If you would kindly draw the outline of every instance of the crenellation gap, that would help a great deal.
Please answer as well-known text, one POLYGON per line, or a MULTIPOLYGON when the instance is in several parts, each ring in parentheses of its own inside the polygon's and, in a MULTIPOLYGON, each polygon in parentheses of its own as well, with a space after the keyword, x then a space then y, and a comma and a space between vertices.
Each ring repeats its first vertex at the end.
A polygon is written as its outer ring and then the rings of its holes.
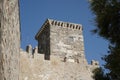
POLYGON ((78 29, 78 25, 76 25, 76 29, 78 29))
POLYGON ((61 26, 63 26, 63 22, 62 21, 61 26))
POLYGON ((69 23, 67 23, 67 27, 69 27, 69 23))
POLYGON ((51 24, 54 25, 54 21, 53 20, 51 24))
POLYGON ((75 26, 73 23, 73 28, 74 30, 75 26))
POLYGON ((61 24, 61 22, 58 22, 58 26, 62 25, 61 24))
POLYGON ((72 26, 72 24, 70 24, 70 29, 72 26))
POLYGON ((79 29, 80 31, 81 29, 80 25, 79 27, 78 25, 79 29))
POLYGON ((55 25, 57 25, 57 21, 55 21, 55 25))

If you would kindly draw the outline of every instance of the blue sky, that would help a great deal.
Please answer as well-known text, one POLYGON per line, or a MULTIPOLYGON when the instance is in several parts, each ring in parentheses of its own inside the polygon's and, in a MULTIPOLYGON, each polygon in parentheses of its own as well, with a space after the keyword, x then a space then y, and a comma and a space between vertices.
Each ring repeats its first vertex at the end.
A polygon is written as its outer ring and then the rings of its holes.
POLYGON ((107 48, 108 42, 103 39, 100 37, 96 35, 93 35, 90 31, 95 28, 93 18, 94 20, 94 16, 91 12, 89 8, 89 5, 88 0, 20 0, 20 11, 21 29, 21 48, 25 49, 25 47, 29 44, 31 44, 33 47, 37 46, 37 42, 34 38, 36 33, 37 33, 41 26, 47 18, 58 20, 62 21, 75 23, 82 24, 83 26, 84 43, 85 45, 85 54, 88 61, 90 63, 91 60, 94 59, 99 61, 101 65, 102 63, 103 65, 103 60, 102 62, 101 57, 107 53, 107 48))

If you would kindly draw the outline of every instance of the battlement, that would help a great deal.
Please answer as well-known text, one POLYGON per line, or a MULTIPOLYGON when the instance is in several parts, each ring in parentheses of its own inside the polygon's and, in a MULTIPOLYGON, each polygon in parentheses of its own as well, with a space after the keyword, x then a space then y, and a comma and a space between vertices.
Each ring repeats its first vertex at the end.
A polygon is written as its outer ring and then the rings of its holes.
POLYGON ((60 21, 49 19, 48 20, 49 24, 51 25, 58 26, 65 27, 69 28, 74 29, 82 30, 82 25, 81 24, 77 24, 73 23, 60 21))
POLYGON ((47 19, 38 32, 35 37, 37 39, 39 35, 40 33, 41 35, 41 33, 44 29, 45 28, 49 26, 56 26, 57 28, 57 26, 62 28, 66 28, 75 30, 79 30, 82 31, 83 29, 81 24, 79 24, 68 22, 59 21, 51 19, 47 19))
MULTIPOLYGON (((21 49, 21 52, 24 52, 27 53, 29 58, 36 58, 37 57, 41 58, 42 57, 43 60, 46 60, 44 57, 46 56, 44 54, 38 53, 38 47, 37 46, 34 48, 30 44, 26 46, 26 51, 24 51, 21 49)), ((52 58, 55 57, 59 58, 59 61, 61 61, 61 62, 72 62, 72 63, 79 63, 79 60, 75 56, 72 57, 72 56, 70 56, 69 54, 64 57, 64 58, 61 58, 58 55, 52 55, 52 58)), ((77 55, 76 55, 77 56, 77 55)), ((53 60, 53 59, 52 60, 53 60)))
POLYGON ((26 52, 32 55, 35 55, 33 54, 38 53, 38 47, 37 46, 34 48, 32 48, 32 46, 30 44, 26 46, 26 52))
POLYGON ((64 28, 73 29, 74 30, 78 30, 82 31, 83 29, 81 24, 79 24, 68 22, 59 21, 51 19, 47 19, 38 32, 35 37, 37 40, 38 35, 43 31, 45 27, 48 27, 48 25, 53 26, 64 28))
POLYGON ((99 66, 99 62, 95 60, 92 60, 91 63, 91 65, 98 66, 99 66))

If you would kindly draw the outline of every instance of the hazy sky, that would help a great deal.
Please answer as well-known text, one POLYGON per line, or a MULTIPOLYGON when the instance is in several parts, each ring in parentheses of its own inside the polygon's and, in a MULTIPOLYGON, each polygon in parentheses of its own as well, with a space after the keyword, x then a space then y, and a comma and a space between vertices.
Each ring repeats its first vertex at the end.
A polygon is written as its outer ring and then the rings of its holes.
POLYGON ((34 47, 37 46, 37 42, 34 38, 36 34, 46 19, 48 18, 62 21, 75 23, 80 24, 82 24, 83 28, 84 41, 85 47, 85 54, 89 64, 92 59, 98 60, 102 65, 103 61, 102 62, 101 57, 107 53, 107 41, 104 40, 100 37, 92 34, 90 31, 95 28, 93 18, 94 20, 94 16, 91 12, 89 8, 89 5, 88 0, 20 0, 20 7, 21 31, 21 48, 25 49, 28 44, 30 44, 34 47))

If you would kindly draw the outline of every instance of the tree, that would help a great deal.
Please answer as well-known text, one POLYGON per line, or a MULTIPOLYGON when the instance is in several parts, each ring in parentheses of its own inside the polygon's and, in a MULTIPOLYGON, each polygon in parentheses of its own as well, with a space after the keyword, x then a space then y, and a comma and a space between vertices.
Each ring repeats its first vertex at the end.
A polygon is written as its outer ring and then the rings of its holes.
POLYGON ((91 3, 91 8, 92 12, 96 15, 95 21, 96 25, 97 26, 95 30, 93 30, 94 32, 99 34, 101 36, 107 39, 112 43, 120 43, 120 35, 115 35, 120 33, 120 0, 92 0, 91 3))
POLYGON ((97 80, 110 80, 109 76, 105 74, 104 73, 102 68, 97 68, 93 70, 94 75, 93 76, 94 79, 97 80))
POLYGON ((115 47, 110 46, 109 48, 110 50, 109 55, 107 55, 102 59, 106 61, 105 68, 109 69, 110 70, 109 74, 113 80, 120 80, 120 45, 118 48, 117 46, 115 47))
POLYGON ((120 80, 120 0, 91 0, 90 3, 90 7, 93 13, 94 15, 95 13, 95 20, 94 18, 96 29, 93 30, 93 32, 98 34, 100 36, 104 38, 110 42, 109 45, 109 54, 104 56, 103 59, 104 60, 106 61, 105 68, 110 70, 109 71, 108 75, 111 77, 112 80, 120 80))

